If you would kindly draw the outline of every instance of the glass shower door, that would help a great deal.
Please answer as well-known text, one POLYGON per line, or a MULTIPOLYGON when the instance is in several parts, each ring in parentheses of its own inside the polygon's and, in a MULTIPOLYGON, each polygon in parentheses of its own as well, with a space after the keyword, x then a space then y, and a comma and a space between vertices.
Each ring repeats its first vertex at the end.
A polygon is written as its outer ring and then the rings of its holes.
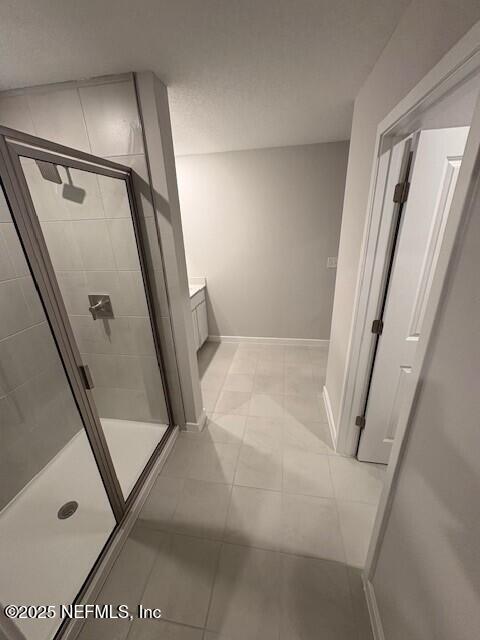
MULTIPOLYGON (((84 422, 38 292, 0 183, 0 602, 2 607, 8 604, 56 604, 73 602, 115 526, 115 518, 84 427, 84 422)), ((52 638, 61 621, 56 617, 51 619, 6 621, 16 626, 27 640, 45 640, 52 638)))
POLYGON ((159 355, 152 328, 151 313, 146 290, 146 270, 141 258, 140 222, 132 209, 128 188, 128 173, 118 175, 99 166, 90 165, 71 158, 36 152, 30 148, 28 155, 19 150, 20 163, 41 233, 63 301, 64 309, 83 363, 88 366, 91 375, 93 404, 104 434, 123 495, 126 500, 168 428, 169 420, 165 392, 159 366, 159 355))

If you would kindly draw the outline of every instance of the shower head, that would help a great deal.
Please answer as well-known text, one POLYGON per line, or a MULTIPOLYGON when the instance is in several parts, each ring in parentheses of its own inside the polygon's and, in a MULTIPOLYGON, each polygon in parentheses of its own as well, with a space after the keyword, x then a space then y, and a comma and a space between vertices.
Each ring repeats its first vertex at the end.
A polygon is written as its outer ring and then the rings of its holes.
POLYGON ((56 165, 52 163, 39 160, 35 160, 37 166, 43 178, 48 181, 58 184, 62 184, 62 180, 59 173, 58 169, 56 165))
POLYGON ((67 175, 68 183, 64 183, 60 175, 57 165, 53 164, 53 163, 40 160, 35 160, 38 168, 43 178, 48 181, 57 184, 63 184, 62 195, 63 198, 78 204, 82 204, 86 195, 85 189, 74 185, 71 176, 69 167, 64 167, 67 175))
POLYGON ((65 167, 65 170, 67 174, 68 183, 64 183, 62 193, 63 198, 69 200, 78 204, 82 204, 84 200, 86 195, 86 191, 82 188, 74 185, 71 177, 69 168, 65 167))

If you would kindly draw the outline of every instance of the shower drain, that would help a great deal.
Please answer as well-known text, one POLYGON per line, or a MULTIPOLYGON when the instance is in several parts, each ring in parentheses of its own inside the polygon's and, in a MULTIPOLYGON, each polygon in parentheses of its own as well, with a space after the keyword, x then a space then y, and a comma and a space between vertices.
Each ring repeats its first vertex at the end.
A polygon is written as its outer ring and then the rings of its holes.
POLYGON ((62 520, 71 517, 76 511, 79 505, 77 501, 70 501, 61 506, 57 514, 58 518, 62 520))

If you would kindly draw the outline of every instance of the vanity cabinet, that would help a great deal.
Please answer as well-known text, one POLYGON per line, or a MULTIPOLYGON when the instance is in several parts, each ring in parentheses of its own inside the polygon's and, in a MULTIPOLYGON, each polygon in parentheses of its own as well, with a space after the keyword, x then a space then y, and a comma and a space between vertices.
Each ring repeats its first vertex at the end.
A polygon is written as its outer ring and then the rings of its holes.
POLYGON ((195 308, 198 331, 199 339, 199 347, 207 340, 208 336, 207 313, 205 299, 195 308))
POLYGON ((197 350, 201 347, 208 337, 208 330, 207 315, 205 295, 205 289, 203 288, 191 296, 191 304, 194 338, 197 350))

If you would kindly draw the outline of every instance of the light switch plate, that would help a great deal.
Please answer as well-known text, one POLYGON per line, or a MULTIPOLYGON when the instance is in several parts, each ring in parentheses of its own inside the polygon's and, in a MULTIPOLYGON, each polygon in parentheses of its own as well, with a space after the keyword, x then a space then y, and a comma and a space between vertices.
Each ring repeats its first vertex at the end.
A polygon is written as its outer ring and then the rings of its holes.
POLYGON ((337 266, 337 257, 328 257, 327 260, 327 268, 336 268, 337 266))

